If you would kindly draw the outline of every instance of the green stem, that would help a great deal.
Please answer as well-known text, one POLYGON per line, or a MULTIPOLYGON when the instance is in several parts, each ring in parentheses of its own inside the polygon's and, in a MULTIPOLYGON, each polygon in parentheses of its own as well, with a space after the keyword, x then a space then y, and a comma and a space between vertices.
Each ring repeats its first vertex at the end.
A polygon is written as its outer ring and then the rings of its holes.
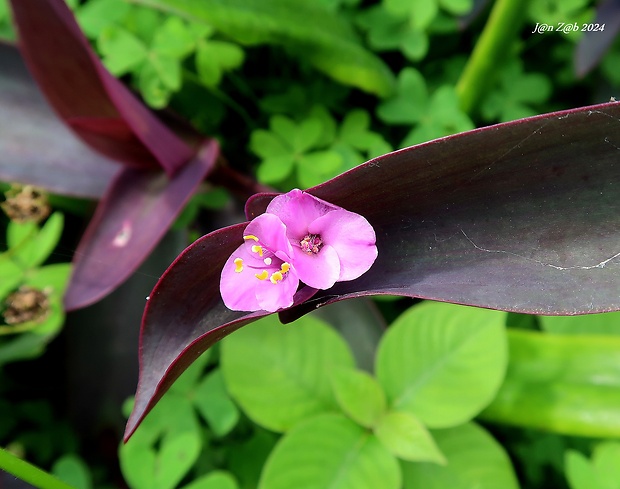
POLYGON ((40 489, 76 489, 58 479, 52 475, 21 459, 7 450, 0 448, 0 469, 1 469, 40 489))
POLYGON ((456 88, 460 101, 461 110, 471 115, 482 97, 490 87, 494 75, 498 72, 498 68, 509 51, 516 34, 520 28, 523 14, 526 10, 529 2, 525 0, 497 0, 492 8, 489 18, 457 84, 456 88))

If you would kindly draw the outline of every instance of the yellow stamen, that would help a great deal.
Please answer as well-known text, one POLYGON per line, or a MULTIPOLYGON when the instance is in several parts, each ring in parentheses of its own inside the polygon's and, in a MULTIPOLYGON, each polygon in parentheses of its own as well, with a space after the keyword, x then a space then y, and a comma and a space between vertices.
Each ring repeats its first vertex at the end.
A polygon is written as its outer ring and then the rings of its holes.
POLYGON ((263 270, 260 274, 255 274, 256 278, 257 278, 260 280, 264 280, 268 277, 268 273, 267 270, 263 270))
POLYGON ((243 261, 241 258, 237 258, 234 260, 235 268, 235 272, 237 273, 241 273, 243 269, 243 261))
POLYGON ((253 240, 257 242, 259 241, 257 237, 253 235, 246 235, 242 237, 244 238, 242 239, 247 240, 253 240))
POLYGON ((283 279, 283 274, 279 271, 277 271, 272 274, 270 278, 271 283, 275 284, 283 279))
POLYGON ((261 246, 257 245, 253 245, 251 248, 252 252, 258 253, 261 258, 263 255, 263 249, 261 246))
POLYGON ((283 274, 288 272, 290 268, 291 265, 289 263, 285 262, 281 265, 280 273, 281 271, 283 274))

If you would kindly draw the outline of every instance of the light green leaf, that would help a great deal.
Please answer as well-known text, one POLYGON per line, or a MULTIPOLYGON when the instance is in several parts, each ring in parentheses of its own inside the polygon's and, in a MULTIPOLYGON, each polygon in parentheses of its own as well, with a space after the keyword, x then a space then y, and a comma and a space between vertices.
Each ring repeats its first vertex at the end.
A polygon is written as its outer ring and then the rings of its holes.
POLYGON ((7 252, 0 254, 0 301, 5 299, 7 295, 17 288, 23 279, 24 274, 24 270, 12 261, 11 256, 11 252, 7 252))
POLYGON ((473 423, 469 423, 455 428, 431 431, 433 436, 448 462, 445 466, 429 463, 416 463, 402 462, 404 484, 403 489, 510 489, 518 489, 519 486, 509 459, 500 444, 495 441, 484 429, 473 423))
POLYGON ((76 16, 81 28, 88 37, 92 39, 96 39, 104 28, 110 25, 118 22, 126 15, 130 8, 129 4, 123 0, 92 0, 82 5, 76 13, 76 16))
POLYGON ((592 459, 596 470, 603 482, 602 489, 620 489, 620 443, 616 442, 604 442, 596 445, 592 459))
POLYGON ((52 467, 51 471, 56 477, 77 489, 90 489, 93 487, 91 474, 88 467, 80 457, 72 454, 66 454, 56 461, 52 467))
POLYGON ((51 215, 40 229, 35 223, 29 222, 23 223, 9 222, 7 229, 7 240, 12 259, 18 264, 25 268, 33 268, 42 264, 49 256, 57 244, 61 236, 64 224, 64 216, 61 212, 56 212, 51 215))
POLYGON ((162 442, 157 458, 155 481, 155 489, 174 489, 187 473, 196 461, 201 450, 202 442, 198 431, 191 431, 193 432, 170 433, 165 436, 162 442))
POLYGON ((293 488, 316 489, 399 489, 401 482, 401 475, 397 460, 383 447, 373 435, 340 414, 327 414, 312 418, 298 425, 280 440, 271 454, 264 468, 258 489, 289 489, 293 488))
POLYGON ((207 475, 199 478, 181 489, 238 489, 238 485, 234 477, 227 472, 215 470, 211 472, 207 475))
POLYGON ((196 66, 198 74, 204 84, 208 86, 217 86, 221 80, 222 76, 224 72, 239 67, 243 63, 244 57, 244 52, 240 47, 234 44, 221 41, 210 41, 199 42, 196 54, 196 66))
POLYGON ((620 412, 617 408, 620 404, 620 338, 613 336, 589 335, 559 335, 520 330, 509 330, 510 361, 505 380, 492 403, 481 414, 482 419, 513 425, 542 429, 555 433, 605 438, 620 437, 620 412))
POLYGON ((291 174, 294 166, 294 162, 291 155, 288 154, 280 156, 276 156, 267 158, 260 163, 257 170, 257 175, 260 182, 267 183, 276 183, 282 180, 291 174))
POLYGON ((289 140, 290 145, 296 153, 304 153, 316 146, 317 143, 323 132, 323 125, 321 120, 317 118, 311 117, 302 121, 297 128, 292 139, 289 140))
POLYGON ((337 333, 320 320, 309 317, 302 318, 293 324, 283 327, 274 316, 269 316, 236 332, 222 341, 221 366, 228 391, 250 418, 259 425, 278 432, 286 431, 302 420, 312 415, 337 410, 331 389, 328 373, 337 366, 353 367, 353 358, 348 346, 337 333))
POLYGON ((340 82, 382 96, 389 95, 393 87, 393 77, 388 67, 376 56, 364 48, 357 38, 348 20, 317 3, 304 0, 262 0, 258 3, 245 0, 230 0, 223 2, 216 0, 137 0, 141 3, 186 17, 192 21, 207 24, 242 44, 259 44, 268 43, 284 46, 296 56, 308 61, 318 69, 340 82))
POLYGON ((557 334, 616 335, 620 335, 620 312, 605 313, 577 316, 544 316, 538 317, 543 330, 549 333, 557 334))
POLYGON ((138 68, 144 61, 147 55, 147 49, 140 39, 128 31, 115 25, 109 25, 101 29, 97 40, 97 44, 100 51, 103 56, 103 61, 105 65, 112 74, 118 77, 138 68))
POLYGON ((380 342, 376 362, 376 375, 385 390, 392 409, 409 412, 417 416, 429 427, 450 427, 464 422, 472 418, 492 400, 503 378, 507 361, 507 347, 504 325, 506 313, 442 303, 427 302, 409 309, 394 322, 380 342))
POLYGON ((303 155, 298 159, 298 178, 301 185, 305 188, 317 185, 334 176, 341 169, 342 163, 342 156, 338 153, 334 151, 318 151, 303 155))
POLYGON ((342 411, 354 421, 365 427, 369 428, 373 427, 386 410, 386 404, 385 393, 374 377, 365 372, 352 369, 340 368, 333 371, 331 377, 333 390, 337 401, 342 411))
POLYGON ((386 414, 379 422, 376 426, 374 432, 379 440, 393 455, 403 460, 412 461, 425 461, 446 464, 445 458, 435 443, 431 435, 421 422, 412 413, 392 411, 386 414))
POLYGON ((167 18, 165 22, 157 30, 154 35, 151 49, 160 55, 169 58, 182 59, 194 50, 195 38, 192 32, 187 28, 185 23, 180 18, 172 16, 167 18))
POLYGON ((138 82, 141 94, 149 105, 154 108, 162 108, 166 106, 173 90, 160 76, 163 72, 167 80, 173 84, 177 80, 175 77, 175 69, 179 84, 181 83, 180 73, 180 66, 176 60, 170 59, 166 60, 152 55, 150 55, 147 62, 145 62, 140 71, 138 82), (172 71, 166 73, 166 64, 168 64, 172 71))
POLYGON ((132 438, 125 444, 121 444, 119 454, 120 466, 124 479, 131 489, 152 489, 157 487, 155 481, 155 470, 157 461, 155 450, 150 447, 138 443, 132 438))
POLYGON ((605 489, 604 485, 597 472, 588 459, 584 455, 577 451, 573 450, 568 450, 565 455, 565 471, 568 482, 571 489, 605 489))
POLYGON ((377 110, 378 117, 384 121, 391 124, 410 124, 419 121, 425 114, 428 103, 428 93, 424 79, 418 70, 411 68, 405 68, 399 73, 398 82, 397 94, 380 105, 377 110))
POLYGON ((216 436, 223 436, 229 433, 236 425, 239 419, 239 410, 230 398, 225 388, 224 381, 220 370, 216 369, 204 378, 193 393, 193 400, 194 404, 200 413, 205 419, 216 436))
POLYGON ((257 155, 264 159, 272 157, 289 156, 291 153, 290 148, 286 147, 286 146, 281 139, 270 132, 260 129, 251 132, 250 145, 250 150, 257 155))

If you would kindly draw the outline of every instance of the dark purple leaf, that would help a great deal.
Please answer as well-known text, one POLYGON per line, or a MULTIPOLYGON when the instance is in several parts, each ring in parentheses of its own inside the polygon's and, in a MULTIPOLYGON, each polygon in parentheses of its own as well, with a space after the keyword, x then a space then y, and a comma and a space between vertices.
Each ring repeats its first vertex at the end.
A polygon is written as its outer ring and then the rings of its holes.
POLYGON ((205 143, 194 159, 186 164, 170 180, 163 171, 127 168, 122 171, 108 189, 75 252, 73 275, 64 299, 66 309, 71 310, 86 306, 98 300, 110 292, 126 279, 143 261, 165 233, 198 186, 214 166, 219 153, 219 148, 215 140, 205 143))
POLYGON ((60 194, 94 198, 100 198, 115 173, 121 169, 119 165, 89 148, 76 137, 52 112, 25 68, 16 49, 0 43, 0 114, 0 180, 8 182, 18 182, 36 185, 60 194))
POLYGON ((50 104, 68 125, 87 143, 107 156, 134 168, 154 168, 163 167, 170 176, 192 157, 193 150, 168 129, 118 80, 107 71, 92 50, 67 6, 63 0, 11 0, 14 20, 18 29, 20 50, 30 70, 50 104))
MULTIPOLYGON (((355 281, 341 283, 279 314, 287 322, 317 307, 348 298, 374 294, 390 294, 426 298, 504 310, 544 314, 573 314, 620 310, 620 103, 609 103, 515 121, 446 137, 379 157, 308 191, 319 197, 365 216, 376 230, 379 256, 371 270, 355 281)), ((126 429, 129 435, 180 372, 204 349, 247 322, 264 314, 244 315, 225 310, 219 294, 219 274, 227 258, 242 241, 243 223, 203 237, 184 252, 157 283, 142 320, 141 377, 135 407, 126 429)), ((263 212, 273 195, 256 195, 246 206, 249 219, 263 212)))
POLYGON ((597 13, 594 21, 584 25, 604 25, 604 30, 587 31, 581 39, 575 52, 575 72, 577 76, 582 77, 597 65, 604 54, 612 44, 617 35, 620 30, 620 0, 605 0, 597 9, 597 13))

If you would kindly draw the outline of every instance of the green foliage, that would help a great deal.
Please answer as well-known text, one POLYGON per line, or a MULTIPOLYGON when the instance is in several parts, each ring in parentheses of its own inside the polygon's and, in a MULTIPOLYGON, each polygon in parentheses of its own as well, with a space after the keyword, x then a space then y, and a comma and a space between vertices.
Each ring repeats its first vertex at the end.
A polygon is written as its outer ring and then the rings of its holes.
POLYGON ((6 237, 8 249, 0 255, 0 310, 5 316, 4 324, 0 324, 0 365, 38 356, 44 351, 45 347, 61 330, 65 316, 62 299, 70 275, 70 265, 65 263, 42 266, 57 245, 62 232, 64 219, 62 214, 57 212, 51 215, 41 227, 33 222, 18 223, 12 221, 8 223, 6 237), (17 300, 14 294, 20 291, 27 295, 31 291, 37 291, 40 308, 24 315, 23 320, 11 321, 6 319, 11 309, 11 304, 17 300))
POLYGON ((52 473, 61 480, 68 483, 76 489, 92 489, 93 487, 92 477, 89 468, 79 456, 72 454, 68 454, 63 456, 55 462, 52 468, 52 473))
POLYGON ((472 129, 474 125, 465 113, 460 111, 458 98, 453 88, 449 86, 443 86, 437 89, 433 94, 429 95, 426 83, 421 73, 413 68, 406 68, 399 74, 398 81, 397 94, 392 98, 379 105, 377 112, 378 117, 385 122, 390 124, 415 125, 400 144, 401 148, 451 134, 472 129))
POLYGON ((515 60, 502 69, 499 82, 500 86, 487 97, 481 107, 481 114, 487 120, 504 122, 535 115, 540 112, 531 107, 544 103, 549 97, 551 93, 551 83, 547 77, 539 73, 523 74, 523 67, 520 61, 515 60))
POLYGON ((586 317, 582 316, 544 316, 540 317, 540 322, 543 330, 549 333, 558 334, 606 335, 620 335, 620 312, 613 312, 611 313, 594 314, 586 317))
POLYGON ((571 489, 620 489, 620 443, 616 442, 605 442, 597 445, 594 449, 591 461, 579 452, 574 450, 567 451, 565 456, 566 472, 571 489))

